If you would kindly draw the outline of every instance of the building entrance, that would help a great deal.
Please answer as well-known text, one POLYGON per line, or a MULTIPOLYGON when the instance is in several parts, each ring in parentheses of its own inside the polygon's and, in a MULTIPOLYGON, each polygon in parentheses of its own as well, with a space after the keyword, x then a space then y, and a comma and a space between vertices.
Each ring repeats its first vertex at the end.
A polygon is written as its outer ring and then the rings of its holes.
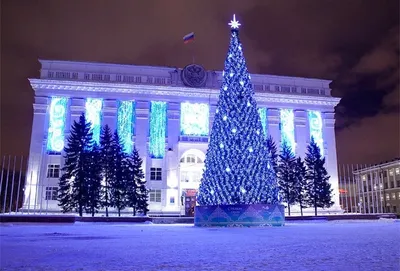
POLYGON ((197 190, 193 189, 186 189, 184 195, 185 195, 184 197, 185 215, 188 216, 194 216, 194 211, 196 204, 196 196, 197 190))

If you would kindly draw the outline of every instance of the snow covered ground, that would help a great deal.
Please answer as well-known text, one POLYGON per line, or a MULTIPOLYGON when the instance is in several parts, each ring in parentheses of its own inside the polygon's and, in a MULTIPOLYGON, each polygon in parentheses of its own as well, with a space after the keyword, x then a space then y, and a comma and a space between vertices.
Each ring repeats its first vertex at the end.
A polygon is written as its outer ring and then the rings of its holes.
POLYGON ((197 228, 191 225, 179 225, 82 223, 70 224, 0 224, 1 263, 0 270, 44 270, 48 271, 81 270, 169 270, 173 271, 190 270, 215 270, 220 271, 249 270, 314 270, 400 270, 400 221, 383 220, 377 221, 291 222, 280 228, 197 228))

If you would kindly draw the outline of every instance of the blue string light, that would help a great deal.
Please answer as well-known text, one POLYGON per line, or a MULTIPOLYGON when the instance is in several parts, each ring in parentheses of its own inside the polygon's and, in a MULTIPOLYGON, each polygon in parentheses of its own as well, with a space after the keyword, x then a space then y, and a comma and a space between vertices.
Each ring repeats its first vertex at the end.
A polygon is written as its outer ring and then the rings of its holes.
POLYGON ((133 149, 133 143, 132 139, 134 130, 135 114, 135 101, 119 101, 117 117, 117 131, 120 138, 123 142, 124 152, 131 153, 133 149))
POLYGON ((91 127, 93 135, 93 139, 98 145, 100 140, 101 122, 101 112, 102 108, 103 100, 98 98, 88 98, 87 97, 85 106, 86 114, 85 112, 86 121, 91 123, 91 127))
POLYGON ((207 136, 209 132, 209 108, 208 104, 200 103, 192 103, 186 102, 181 104, 181 114, 180 125, 181 135, 207 136))
POLYGON ((309 124, 310 132, 310 138, 313 137, 317 145, 320 149, 321 156, 325 155, 324 154, 323 137, 323 124, 322 120, 321 113, 320 111, 316 111, 310 110, 308 113, 309 124))
POLYGON ((64 133, 66 117, 68 98, 64 97, 52 97, 50 106, 49 115, 49 123, 47 145, 47 151, 61 152, 64 147, 64 133))
POLYGON ((281 137, 282 143, 286 143, 287 146, 290 147, 292 152, 295 153, 296 145, 295 138, 294 117, 294 113, 292 109, 281 109, 280 111, 281 127, 281 137))
POLYGON ((167 102, 160 102, 152 101, 150 111, 150 134, 149 151, 152 158, 163 158, 165 154, 165 147, 166 127, 167 117, 166 119, 167 109, 167 102))

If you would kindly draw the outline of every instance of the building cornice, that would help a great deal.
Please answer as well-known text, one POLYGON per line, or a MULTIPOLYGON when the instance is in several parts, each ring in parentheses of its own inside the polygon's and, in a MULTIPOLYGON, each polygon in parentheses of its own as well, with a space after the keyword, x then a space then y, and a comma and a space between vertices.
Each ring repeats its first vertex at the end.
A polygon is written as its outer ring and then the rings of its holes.
POLYGON ((400 166, 400 158, 396 158, 391 161, 383 162, 382 163, 366 167, 361 169, 355 170, 352 172, 355 174, 359 174, 368 173, 372 171, 375 171, 384 169, 391 168, 395 166, 400 166))
MULTIPOLYGON (((29 79, 30 83, 36 94, 56 95, 55 90, 62 90, 64 95, 66 94, 72 97, 79 93, 96 93, 123 94, 142 95, 151 96, 182 97, 199 98, 217 100, 219 93, 219 89, 201 88, 191 88, 179 86, 166 86, 150 85, 136 84, 114 83, 91 82, 63 80, 35 79, 29 79)), ((298 104, 335 107, 339 102, 340 98, 321 96, 316 96, 297 94, 286 94, 266 92, 256 92, 255 96, 258 102, 273 103, 298 104)))

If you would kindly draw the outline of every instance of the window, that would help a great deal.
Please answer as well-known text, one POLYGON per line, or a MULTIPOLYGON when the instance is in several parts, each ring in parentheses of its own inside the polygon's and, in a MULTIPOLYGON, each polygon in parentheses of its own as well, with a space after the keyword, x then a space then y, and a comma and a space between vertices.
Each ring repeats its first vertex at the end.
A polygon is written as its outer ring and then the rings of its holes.
POLYGON ((161 203, 161 190, 150 190, 149 193, 149 201, 152 202, 156 202, 161 203))
POLYGON ((58 187, 46 187, 45 200, 57 200, 57 193, 58 187))
POLYGON ((396 175, 400 175, 400 168, 396 168, 395 171, 396 175))
POLYGON ((397 207, 395 206, 393 206, 393 213, 397 213, 397 207))
POLYGON ((396 197, 395 193, 392 193, 391 195, 393 200, 397 199, 396 198, 396 197))
POLYGON ((390 195, 388 194, 386 194, 386 200, 390 200, 390 195))
POLYGON ((398 199, 400 199, 400 192, 398 192, 398 199))
POLYGON ((203 163, 203 160, 199 157, 195 155, 191 154, 189 154, 185 155, 185 156, 181 158, 180 162, 183 163, 196 163, 200 164, 203 163))
POLYGON ((49 164, 47 170, 47 178, 59 178, 60 176, 60 165, 56 164, 49 164))
POLYGON ((170 197, 170 203, 171 205, 175 204, 175 197, 170 197))
POLYGON ((389 172, 389 175, 392 176, 394 175, 394 172, 392 168, 389 172))
POLYGON ((153 181, 161 181, 162 179, 162 169, 160 168, 153 168, 153 166, 150 170, 150 180, 153 181))

